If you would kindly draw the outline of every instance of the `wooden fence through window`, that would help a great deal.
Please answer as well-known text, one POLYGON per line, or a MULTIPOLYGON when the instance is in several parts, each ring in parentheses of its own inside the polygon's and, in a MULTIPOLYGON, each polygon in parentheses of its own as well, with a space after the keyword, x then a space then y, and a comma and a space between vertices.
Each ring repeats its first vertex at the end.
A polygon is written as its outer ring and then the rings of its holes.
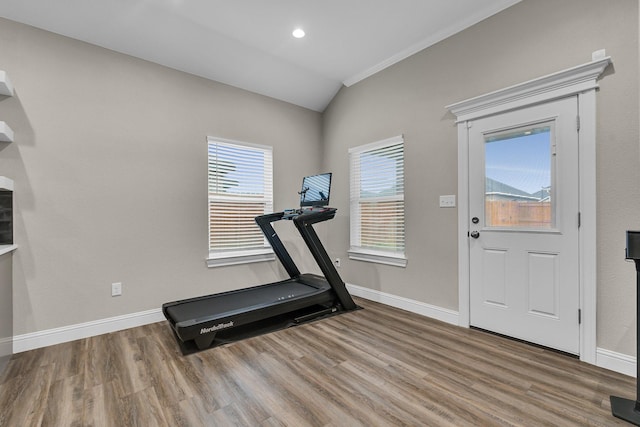
POLYGON ((545 228, 550 228, 553 226, 552 221, 552 211, 551 202, 525 201, 495 200, 487 200, 485 213, 487 226, 500 227, 545 228))

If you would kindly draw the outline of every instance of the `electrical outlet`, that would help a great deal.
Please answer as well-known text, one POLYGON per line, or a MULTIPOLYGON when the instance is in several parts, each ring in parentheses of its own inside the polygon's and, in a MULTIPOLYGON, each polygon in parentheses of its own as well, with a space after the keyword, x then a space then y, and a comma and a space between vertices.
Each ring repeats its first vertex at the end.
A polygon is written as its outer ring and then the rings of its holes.
POLYGON ((119 283, 112 283, 111 286, 111 291, 112 297, 118 296, 122 295, 122 283, 118 282, 119 283))
POLYGON ((341 260, 340 258, 336 258, 334 262, 336 268, 340 268, 341 266, 341 260))

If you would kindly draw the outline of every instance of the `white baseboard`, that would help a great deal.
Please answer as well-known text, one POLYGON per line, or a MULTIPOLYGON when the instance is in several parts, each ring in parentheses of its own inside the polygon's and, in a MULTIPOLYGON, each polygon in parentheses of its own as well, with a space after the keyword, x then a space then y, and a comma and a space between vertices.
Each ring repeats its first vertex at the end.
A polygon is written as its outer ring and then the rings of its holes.
MULTIPOLYGON (((163 321, 164 317, 160 308, 146 311, 57 328, 20 335, 0 340, 0 355, 11 353, 11 347, 13 347, 13 353, 17 353, 108 333, 130 328, 163 321)), ((458 326, 458 312, 402 297, 347 283, 347 288, 352 295, 401 309, 458 326)), ((596 354, 596 366, 597 366, 629 376, 636 377, 636 358, 631 356, 604 349, 598 348, 596 354)))
POLYGON ((351 284, 347 284, 347 289, 352 295, 401 309, 431 318, 442 321, 446 323, 458 326, 458 312, 453 310, 447 309, 383 292, 351 284))
MULTIPOLYGON (((165 320, 160 308, 146 311, 57 328, 20 335, 13 336, 13 353, 17 353, 99 335, 165 320)), ((456 311, 446 309, 409 299, 351 284, 346 284, 349 292, 357 296, 449 323, 454 325, 458 325, 458 315, 456 311)))
MULTIPOLYGON (((352 295, 370 300, 432 318, 457 326, 459 326, 458 321, 459 314, 457 311, 446 309, 428 304, 359 286, 351 284, 347 284, 347 288, 352 295)), ((596 366, 630 376, 636 377, 636 359, 635 357, 611 351, 606 349, 598 348, 596 356, 596 366)))
POLYGON ((78 324, 20 335, 13 336, 13 353, 17 353, 53 345, 108 333, 157 322, 164 320, 164 317, 160 308, 146 311, 78 324))
POLYGON ((598 348, 596 350, 596 366, 597 366, 623 374, 634 377, 636 377, 636 357, 631 356, 615 352, 606 349, 598 348))

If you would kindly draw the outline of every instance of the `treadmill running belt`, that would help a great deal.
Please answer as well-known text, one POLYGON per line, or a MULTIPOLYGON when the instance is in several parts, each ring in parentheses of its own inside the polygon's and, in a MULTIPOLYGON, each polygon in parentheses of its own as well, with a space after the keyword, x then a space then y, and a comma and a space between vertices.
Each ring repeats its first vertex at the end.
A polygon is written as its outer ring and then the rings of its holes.
POLYGON ((252 307, 265 305, 307 296, 326 291, 294 280, 290 280, 253 288, 250 292, 231 292, 227 294, 219 294, 195 299, 186 304, 179 304, 167 307, 167 311, 176 323, 184 321, 210 317, 214 312, 218 318, 223 318, 238 310, 247 311, 252 307))

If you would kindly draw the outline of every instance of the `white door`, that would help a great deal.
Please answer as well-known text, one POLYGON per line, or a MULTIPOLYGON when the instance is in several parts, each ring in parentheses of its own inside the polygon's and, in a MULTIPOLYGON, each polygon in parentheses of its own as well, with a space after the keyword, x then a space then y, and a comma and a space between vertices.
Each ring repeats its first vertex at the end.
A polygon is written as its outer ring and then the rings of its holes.
POLYGON ((470 325, 574 354, 579 354, 579 195, 577 97, 570 97, 473 121, 469 129, 469 190, 470 216, 469 221, 470 269, 470 325))

